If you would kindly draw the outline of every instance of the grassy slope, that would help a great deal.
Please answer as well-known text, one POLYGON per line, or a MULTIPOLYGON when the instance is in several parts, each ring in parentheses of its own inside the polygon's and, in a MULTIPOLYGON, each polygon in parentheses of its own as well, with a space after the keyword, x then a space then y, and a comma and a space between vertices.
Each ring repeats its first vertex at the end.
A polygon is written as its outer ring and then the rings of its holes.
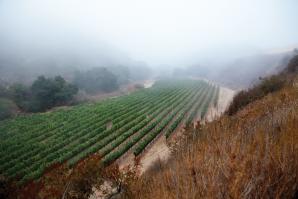
POLYGON ((165 165, 159 164, 158 169, 153 169, 137 181, 129 186, 126 197, 131 198, 223 198, 290 198, 297 197, 298 193, 298 90, 296 86, 284 88, 250 104, 233 116, 225 116, 216 121, 206 125, 203 129, 195 130, 195 137, 189 138, 183 146, 181 150, 177 150, 171 160, 165 165))

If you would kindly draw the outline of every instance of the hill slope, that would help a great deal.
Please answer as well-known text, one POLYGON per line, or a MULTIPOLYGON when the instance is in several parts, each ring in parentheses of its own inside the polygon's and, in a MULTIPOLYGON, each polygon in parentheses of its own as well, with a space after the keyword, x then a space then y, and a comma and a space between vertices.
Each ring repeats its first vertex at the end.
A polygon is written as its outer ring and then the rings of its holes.
POLYGON ((126 196, 129 198, 292 198, 297 197, 298 191, 298 94, 297 82, 291 86, 287 86, 282 89, 248 105, 236 114, 230 117, 224 116, 218 120, 206 125, 202 129, 192 130, 188 131, 189 138, 180 149, 175 152, 172 159, 166 164, 159 164, 137 181, 131 184, 126 196))

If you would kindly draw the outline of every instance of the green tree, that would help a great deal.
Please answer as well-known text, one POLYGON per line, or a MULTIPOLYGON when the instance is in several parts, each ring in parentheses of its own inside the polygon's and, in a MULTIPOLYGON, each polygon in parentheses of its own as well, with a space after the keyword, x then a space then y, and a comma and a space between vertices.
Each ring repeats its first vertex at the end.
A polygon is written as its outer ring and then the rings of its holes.
POLYGON ((72 100, 73 96, 78 92, 78 88, 74 85, 68 83, 60 76, 55 77, 54 79, 50 78, 45 78, 44 76, 40 76, 36 81, 34 81, 31 87, 32 98, 29 109, 32 111, 42 111, 57 105, 63 105, 72 100))
POLYGON ((30 88, 29 88, 22 84, 16 83, 9 87, 10 97, 16 104, 19 107, 24 110, 27 110, 29 101, 31 96, 31 93, 30 88))
POLYGON ((117 78, 114 74, 107 69, 103 67, 98 67, 92 69, 88 71, 83 72, 81 71, 76 73, 75 76, 74 82, 80 89, 84 90, 89 93, 108 92, 110 92, 118 89, 119 86, 117 78))
POLYGON ((17 109, 16 105, 11 100, 7 99, 0 98, 0 120, 2 120, 13 116, 16 115, 17 109))

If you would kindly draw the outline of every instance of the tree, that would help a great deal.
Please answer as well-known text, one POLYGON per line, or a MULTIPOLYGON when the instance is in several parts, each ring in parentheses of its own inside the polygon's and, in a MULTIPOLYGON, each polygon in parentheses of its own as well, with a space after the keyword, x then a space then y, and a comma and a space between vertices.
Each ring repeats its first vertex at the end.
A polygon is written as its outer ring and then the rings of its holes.
POLYGON ((16 105, 11 100, 7 99, 0 98, 0 120, 2 120, 13 116, 16 115, 17 109, 16 105))
POLYGON ((53 79, 49 78, 45 78, 44 76, 40 76, 37 80, 34 81, 31 87, 32 97, 31 103, 29 109, 34 112, 38 111, 42 111, 52 107, 54 106, 61 105, 65 104, 71 100, 72 100, 73 96, 78 92, 78 88, 74 85, 68 83, 60 76, 58 76, 53 79))
POLYGON ((9 90, 8 90, 6 86, 5 88, 5 86, 0 84, 0 97, 9 97, 10 95, 9 90))
POLYGON ((16 83, 9 87, 10 96, 13 101, 17 104, 17 106, 24 110, 26 110, 29 102, 27 101, 29 101, 31 97, 31 93, 30 88, 27 87, 22 84, 16 83))
POLYGON ((124 84, 127 84, 129 82, 130 76, 130 72, 128 67, 120 65, 116 65, 118 66, 111 66, 109 67, 109 71, 110 71, 116 76, 117 80, 117 81, 120 85, 124 84))
POLYGON ((119 87, 118 80, 117 82, 117 77, 111 72, 107 69, 103 67, 98 67, 92 69, 88 71, 81 71, 76 73, 75 75, 74 82, 80 89, 84 90, 89 93, 108 92, 110 92, 118 89, 119 87))

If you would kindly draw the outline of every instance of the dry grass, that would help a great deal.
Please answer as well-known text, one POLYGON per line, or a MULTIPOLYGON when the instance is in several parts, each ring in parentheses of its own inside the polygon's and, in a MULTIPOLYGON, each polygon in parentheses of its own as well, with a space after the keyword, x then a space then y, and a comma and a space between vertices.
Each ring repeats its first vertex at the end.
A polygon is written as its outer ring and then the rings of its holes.
POLYGON ((297 88, 285 88, 278 92, 267 96, 260 100, 253 103, 232 117, 223 117, 219 120, 212 123, 208 124, 201 130, 196 132, 195 138, 190 138, 181 150, 177 150, 173 158, 166 164, 159 164, 159 169, 154 169, 146 174, 141 178, 130 185, 125 197, 138 199, 167 198, 187 199, 196 198, 291 198, 298 197, 298 92, 297 88))
POLYGON ((100 187, 107 179, 115 185, 121 183, 119 180, 123 180, 117 167, 113 165, 104 168, 100 163, 101 159, 99 155, 95 154, 82 160, 72 168, 68 167, 66 163, 54 165, 47 170, 39 180, 29 182, 22 186, 15 186, 15 184, 4 179, 0 182, 0 196, 5 196, 1 198, 14 199, 16 198, 21 199, 88 199, 93 192, 93 187, 100 187))

